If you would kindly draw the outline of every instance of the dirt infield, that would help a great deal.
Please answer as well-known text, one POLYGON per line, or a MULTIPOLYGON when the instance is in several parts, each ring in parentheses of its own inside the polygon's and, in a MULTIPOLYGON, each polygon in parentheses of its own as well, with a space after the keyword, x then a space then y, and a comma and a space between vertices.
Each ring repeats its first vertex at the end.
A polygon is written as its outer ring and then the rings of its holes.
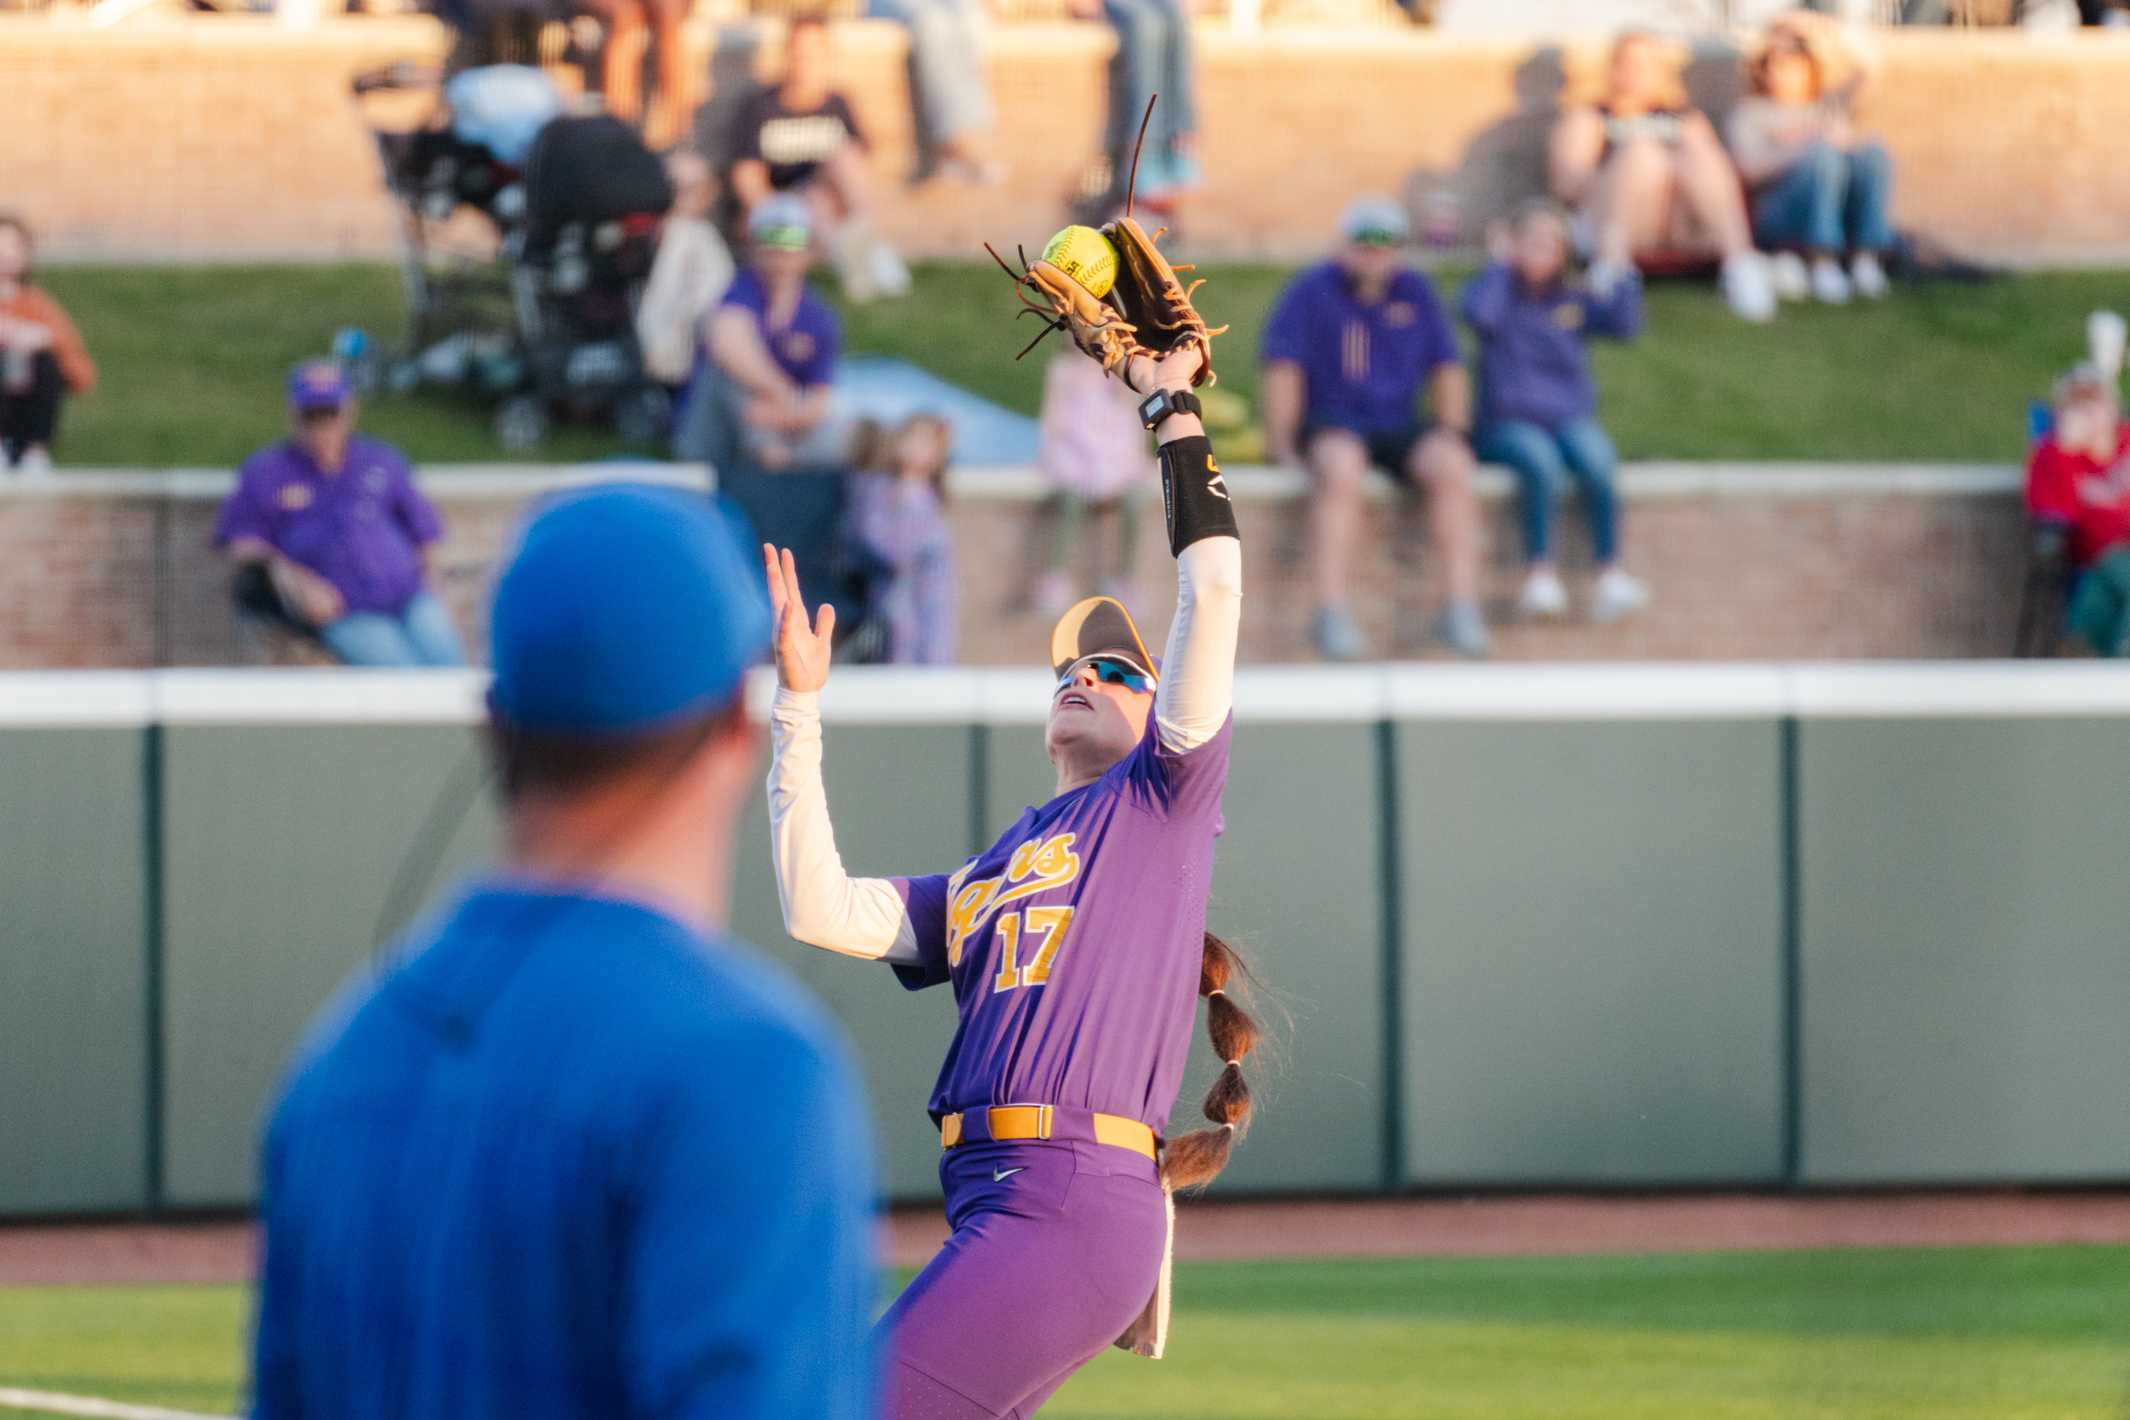
MULTIPOLYGON (((2130 1243, 2130 1191, 1994 1191, 1807 1195, 1700 1194, 1601 1196, 1587 1195, 1186 1203, 1179 1212, 1178 1253, 1185 1260, 1227 1260, 1282 1256, 1498 1255, 2072 1243, 2130 1243)), ((0 1285, 199 1283, 243 1282, 252 1277, 256 1230, 248 1220, 168 1223, 73 1223, 0 1226, 0 1285)), ((895 1266, 921 1266, 947 1234, 935 1208, 893 1209, 883 1224, 883 1257, 895 1266)))

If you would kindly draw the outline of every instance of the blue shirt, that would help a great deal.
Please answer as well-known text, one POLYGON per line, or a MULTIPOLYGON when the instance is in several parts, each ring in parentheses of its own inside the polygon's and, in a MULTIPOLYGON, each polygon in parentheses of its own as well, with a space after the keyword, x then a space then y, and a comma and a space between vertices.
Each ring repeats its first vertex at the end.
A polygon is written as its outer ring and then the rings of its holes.
POLYGON ((1596 414, 1597 394, 1585 345, 1593 334, 1627 341, 1639 333, 1642 317, 1641 282, 1632 271, 1622 276, 1602 300, 1587 289, 1556 282, 1539 289, 1528 289, 1507 264, 1493 264, 1469 280, 1460 297, 1461 313, 1479 337, 1480 355, 1476 423, 1480 426, 1503 420, 1526 421, 1550 429, 1596 414))
POLYGON ((749 267, 735 277, 721 304, 749 311, 773 359, 789 378, 804 388, 831 384, 840 350, 840 329, 835 312, 815 295, 810 287, 803 289, 791 320, 785 326, 771 327, 768 294, 758 273, 749 267))
POLYGON ((442 525, 433 507, 414 486, 411 468, 399 451, 384 442, 356 434, 350 437, 340 470, 328 476, 293 439, 254 452, 239 469, 237 484, 219 512, 214 539, 221 546, 242 538, 258 539, 331 583, 342 596, 348 613, 376 612, 398 615, 423 588, 422 548, 442 536, 442 525))
POLYGON ((400 965, 352 990, 317 1022, 272 1114, 264 1147, 264 1255, 255 1341, 255 1416, 492 1420, 652 1416, 725 1420, 860 1419, 870 1413, 871 1143, 852 1064, 838 1030, 789 981, 727 942, 708 941, 648 908, 608 899, 498 885, 470 892, 400 965))
POLYGON ((1366 435, 1397 433, 1411 428, 1418 419, 1418 401, 1425 380, 1437 367, 1461 360, 1453 329, 1429 278, 1410 267, 1396 272, 1382 300, 1362 302, 1350 277, 1336 261, 1327 261, 1298 273, 1284 290, 1267 321, 1260 347, 1263 362, 1290 361, 1301 366, 1306 384, 1304 423, 1310 428, 1339 427, 1366 435))

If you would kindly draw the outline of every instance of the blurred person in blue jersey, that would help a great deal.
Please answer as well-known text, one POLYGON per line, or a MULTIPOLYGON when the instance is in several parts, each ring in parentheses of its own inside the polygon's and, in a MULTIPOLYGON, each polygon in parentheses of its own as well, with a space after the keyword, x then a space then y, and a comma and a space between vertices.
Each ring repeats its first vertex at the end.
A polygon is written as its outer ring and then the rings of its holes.
POLYGON ((724 933, 735 822, 758 786, 760 737, 743 712, 743 675, 770 644, 770 608, 732 528, 714 504, 671 490, 613 486, 565 497, 529 524, 493 595, 489 738, 503 799, 503 865, 413 932, 393 961, 350 987, 315 1023, 274 1105, 263 1146, 263 1259, 255 1337, 255 1416, 485 1420, 632 1416, 864 1420, 871 1394, 870 1135, 849 1049, 824 1012, 781 973, 724 933))

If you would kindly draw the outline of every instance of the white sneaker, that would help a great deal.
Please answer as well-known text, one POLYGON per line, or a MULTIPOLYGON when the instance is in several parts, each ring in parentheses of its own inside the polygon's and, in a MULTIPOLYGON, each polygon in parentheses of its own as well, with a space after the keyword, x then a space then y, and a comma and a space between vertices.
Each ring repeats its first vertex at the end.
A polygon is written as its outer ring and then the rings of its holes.
POLYGON ((1449 605, 1430 628, 1432 637, 1466 659, 1483 659, 1490 654, 1490 643, 1483 616, 1475 603, 1460 602, 1449 605))
POLYGON ((1519 598, 1519 610, 1526 618, 1553 618, 1561 616, 1568 610, 1568 598, 1565 588, 1557 574, 1550 568, 1540 568, 1532 571, 1525 580, 1519 598))
POLYGON ((1723 261, 1720 280, 1723 295, 1733 313, 1750 323, 1765 323, 1773 319, 1776 312, 1776 298, 1765 259, 1759 252, 1745 251, 1734 254, 1723 261))
POLYGON ((1809 272, 1803 259, 1797 252, 1785 251, 1771 255, 1769 259, 1770 282, 1779 299, 1793 302, 1805 300, 1810 294, 1809 272))
POLYGON ((1859 254, 1852 259, 1849 275, 1856 294, 1866 299, 1873 300, 1881 299, 1889 293, 1890 283, 1881 263, 1875 254, 1867 252, 1859 254))
POLYGON ((49 478, 53 472, 53 463, 49 452, 44 446, 36 445, 25 448, 18 456, 12 469, 16 475, 33 479, 49 478))
POLYGON ((879 295, 890 298, 899 298, 909 294, 911 287, 911 277, 908 269, 899 256, 886 242, 877 240, 872 245, 868 258, 872 289, 879 295))
POLYGON ((1811 269, 1811 287, 1814 298, 1823 304, 1838 305, 1845 304, 1850 300, 1852 292, 1850 282, 1837 261, 1830 257, 1822 256, 1813 261, 1811 269))
POLYGON ((875 283, 875 273, 868 248, 860 236, 847 229, 833 249, 832 261, 845 296, 851 302, 861 304, 871 302, 878 294, 875 283))
POLYGON ((1646 606, 1650 599, 1650 593, 1644 584, 1620 568, 1614 567, 1602 574, 1595 584, 1591 612, 1592 620, 1600 624, 1616 621, 1646 606))
POLYGON ((1365 637, 1344 605, 1332 605, 1319 610, 1312 626, 1312 640, 1319 655, 1326 661, 1357 661, 1366 651, 1365 637))

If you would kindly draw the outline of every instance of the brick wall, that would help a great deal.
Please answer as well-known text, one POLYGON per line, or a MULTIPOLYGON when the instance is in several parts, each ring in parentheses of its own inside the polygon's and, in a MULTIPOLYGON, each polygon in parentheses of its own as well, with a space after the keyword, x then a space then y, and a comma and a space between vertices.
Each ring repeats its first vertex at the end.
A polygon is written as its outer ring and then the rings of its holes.
MULTIPOLYGON (((1491 552, 1487 589, 1502 659, 1656 659, 1959 658, 2009 654, 2026 542, 2013 474, 1986 471, 1829 473, 1818 470, 1708 470, 1642 466, 1626 473, 1628 560, 1657 594, 1648 613, 1621 625, 1521 627, 1508 618, 1517 578, 1511 508, 1498 479, 1486 485, 1491 552)), ((219 665, 260 659, 262 648, 241 638, 227 601, 227 572, 208 545, 219 480, 207 475, 69 475, 47 486, 0 485, 0 668, 219 665)), ((1047 642, 1047 618, 1026 607, 1032 478, 997 474, 970 477, 952 504, 961 574, 963 659, 976 663, 1022 662, 1047 642)), ((1281 476, 1234 473, 1246 549, 1245 660, 1278 661, 1306 658, 1306 570, 1299 556, 1300 503, 1281 476)), ((1357 607, 1379 657, 1422 654, 1418 636, 1437 603, 1421 520, 1390 495, 1377 498, 1356 576, 1357 607)), ((499 549, 540 481, 442 473, 425 480, 447 523, 442 590, 470 644, 482 637, 484 597, 499 549)), ((1173 573, 1155 504, 1144 507, 1131 604, 1153 626, 1163 626, 1173 606, 1173 573)), ((1564 558, 1572 578, 1584 569, 1571 509, 1564 558)))
MULTIPOLYGON (((395 233, 369 142, 347 96, 348 76, 371 65, 441 53, 440 31, 421 20, 340 21, 303 33, 240 18, 95 31, 0 15, 0 172, 8 176, 4 201, 28 211, 55 257, 121 260, 380 257, 392 252, 395 233)), ((1335 209, 1362 188, 1457 191, 1475 221, 1540 181, 1541 142, 1566 75, 1587 70, 1597 50, 1396 30, 1236 35, 1206 26, 1200 44, 1206 199, 1190 214, 1189 244, 1202 254, 1294 256, 1317 248, 1335 209)), ((2037 36, 1914 31, 1886 36, 1887 75, 1866 116, 1899 160, 1896 217, 1975 254, 2016 261, 2089 263, 2130 257, 2130 166, 2117 161, 2130 120, 2130 35, 2037 36)), ((1102 25, 1026 24, 994 28, 987 52, 1013 179, 984 192, 937 185, 914 197, 900 190, 910 148, 899 30, 856 22, 840 27, 839 64, 877 143, 890 232, 917 253, 969 257, 983 238, 1036 239, 1056 223, 1060 196, 1088 157, 1098 126, 1110 32, 1102 25)), ((703 65, 721 75, 744 74, 759 55, 753 29, 696 30, 703 65)), ((1692 71, 1698 99, 1717 110, 1736 92, 1735 64, 1711 52, 1692 71)))

